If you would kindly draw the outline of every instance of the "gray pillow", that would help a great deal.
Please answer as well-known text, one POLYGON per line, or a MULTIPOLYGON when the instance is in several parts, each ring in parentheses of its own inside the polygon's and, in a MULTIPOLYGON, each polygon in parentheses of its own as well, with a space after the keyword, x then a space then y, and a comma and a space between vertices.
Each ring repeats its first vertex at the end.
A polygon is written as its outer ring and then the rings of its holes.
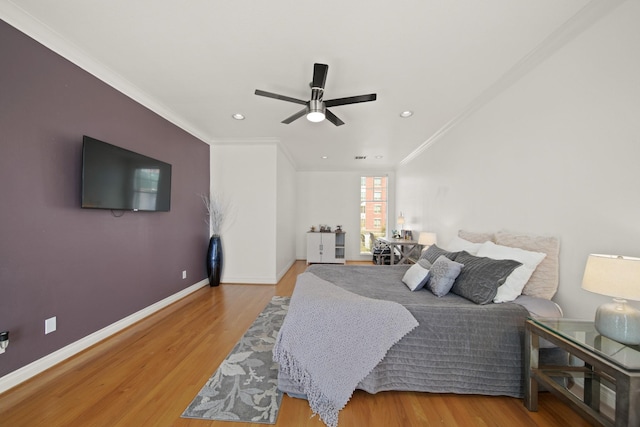
POLYGON ((464 265, 449 259, 444 255, 440 255, 436 260, 431 267, 428 281, 426 287, 436 296, 441 297, 447 294, 450 290, 454 282, 460 273, 464 265))
POLYGON ((447 251, 441 248, 434 244, 430 246, 424 251, 420 257, 420 259, 424 259, 433 264, 437 260, 439 256, 444 255, 450 260, 454 260, 459 252, 453 252, 447 251))
POLYGON ((478 304, 486 304, 492 302, 497 292, 498 287, 504 283, 506 279, 514 269, 522 265, 521 263, 513 260, 497 260, 485 257, 479 257, 472 255, 465 251, 461 251, 456 257, 457 262, 464 264, 464 269, 457 277, 450 291, 470 300, 478 304))
POLYGON ((424 268, 427 269, 431 269, 432 263, 425 259, 420 259, 416 262, 419 264, 424 268))

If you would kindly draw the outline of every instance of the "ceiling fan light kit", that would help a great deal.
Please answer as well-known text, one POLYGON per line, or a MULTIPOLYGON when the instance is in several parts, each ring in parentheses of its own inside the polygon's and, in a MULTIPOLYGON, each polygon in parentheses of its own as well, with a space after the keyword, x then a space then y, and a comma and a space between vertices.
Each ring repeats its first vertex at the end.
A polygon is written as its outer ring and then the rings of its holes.
POLYGON ((324 89, 328 71, 328 65, 315 62, 312 82, 310 83, 311 89, 311 96, 310 100, 306 101, 286 96, 255 89, 255 95, 273 98, 294 103, 305 105, 305 108, 297 112, 291 116, 283 120, 282 123, 289 124, 301 117, 306 115, 307 119, 312 122, 322 122, 325 118, 336 126, 340 126, 345 123, 326 108, 331 107, 363 102, 376 101, 377 94, 371 94, 341 98, 323 101, 324 89))
POLYGON ((322 122, 325 118, 325 107, 321 100, 310 100, 308 109, 309 111, 306 116, 307 120, 314 122, 322 122))

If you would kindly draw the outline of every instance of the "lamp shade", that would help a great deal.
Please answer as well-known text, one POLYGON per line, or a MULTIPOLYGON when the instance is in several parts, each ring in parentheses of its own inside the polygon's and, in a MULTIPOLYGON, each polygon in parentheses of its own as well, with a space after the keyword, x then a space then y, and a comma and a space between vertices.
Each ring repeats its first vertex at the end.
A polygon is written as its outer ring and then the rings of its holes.
POLYGON ((582 288, 588 291, 617 298, 622 298, 632 300, 640 300, 640 258, 613 255, 591 254, 588 258, 586 265, 582 283, 582 288))
POLYGON ((430 232, 420 232, 419 237, 418 243, 421 245, 426 246, 430 246, 436 244, 437 244, 437 237, 436 233, 430 232))
POLYGON ((403 212, 401 212, 397 220, 397 224, 402 225, 406 224, 405 223, 405 219, 402 213, 403 212))

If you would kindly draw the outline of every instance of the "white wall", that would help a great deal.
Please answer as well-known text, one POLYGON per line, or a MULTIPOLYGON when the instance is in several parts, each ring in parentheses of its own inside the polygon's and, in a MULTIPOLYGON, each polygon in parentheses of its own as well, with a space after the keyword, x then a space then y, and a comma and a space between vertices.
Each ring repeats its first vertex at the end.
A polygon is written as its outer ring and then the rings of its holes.
POLYGON ((296 205, 291 195, 296 191, 286 188, 285 184, 278 181, 277 169, 281 169, 284 177, 291 176, 291 164, 287 165, 286 157, 279 156, 277 144, 235 144, 215 144, 211 146, 211 190, 223 195, 232 203, 232 217, 222 234, 224 257, 222 283, 255 283, 274 284, 278 282, 280 272, 276 270, 295 261, 294 250, 295 240, 292 235, 278 235, 277 211, 286 211, 288 206, 296 205), (279 190, 284 199, 279 201, 278 194, 279 190))
MULTIPOLYGON (((298 213, 296 247, 296 259, 306 259, 306 234, 312 225, 326 224, 334 229, 336 225, 342 225, 346 235, 346 260, 352 260, 371 259, 371 256, 360 256, 360 222, 359 218, 360 196, 360 177, 374 174, 369 172, 302 172, 297 172, 298 186, 298 213)), ((389 176, 389 187, 393 187, 393 174, 385 173, 379 173, 380 176, 389 176)), ((393 207, 395 201, 391 198, 388 202, 389 206, 393 207)), ((395 213, 389 211, 390 216, 395 213)))
POLYGON ((477 231, 492 231, 503 229, 559 236, 561 240, 561 273, 560 288, 555 298, 563 307, 567 317, 593 318, 596 306, 610 299, 581 290, 580 283, 588 253, 604 253, 640 256, 640 28, 640 2, 626 2, 569 43, 511 87, 444 136, 420 155, 397 171, 397 209, 407 213, 409 223, 406 228, 435 230, 442 244, 453 237, 459 228, 477 231))
POLYGON ((297 205, 297 178, 295 169, 287 156, 279 149, 277 153, 276 178, 276 273, 278 281, 284 275, 296 259, 296 222, 298 206, 297 205))

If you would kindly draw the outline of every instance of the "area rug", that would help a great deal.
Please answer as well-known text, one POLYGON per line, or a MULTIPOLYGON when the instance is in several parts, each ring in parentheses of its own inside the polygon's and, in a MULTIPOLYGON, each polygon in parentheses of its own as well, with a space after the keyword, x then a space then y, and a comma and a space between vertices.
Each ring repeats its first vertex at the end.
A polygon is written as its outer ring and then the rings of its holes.
POLYGON ((287 311, 290 298, 275 296, 261 313, 184 412, 181 417, 191 418, 271 424, 275 424, 283 394, 277 388, 278 365, 272 360, 272 351, 277 335, 287 311))

